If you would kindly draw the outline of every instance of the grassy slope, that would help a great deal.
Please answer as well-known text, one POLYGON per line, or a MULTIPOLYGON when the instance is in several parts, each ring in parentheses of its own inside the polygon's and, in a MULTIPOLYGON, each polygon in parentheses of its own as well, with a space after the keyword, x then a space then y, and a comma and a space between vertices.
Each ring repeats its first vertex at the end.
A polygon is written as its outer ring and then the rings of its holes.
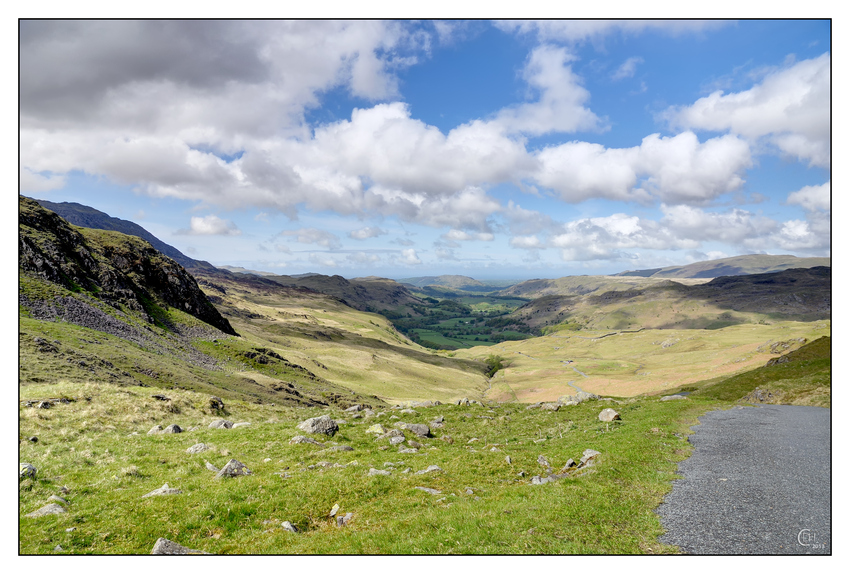
MULTIPOLYGON (((154 401, 145 390, 93 383, 85 385, 31 385, 22 389, 22 399, 64 395, 81 399, 46 410, 20 407, 20 436, 38 436, 39 442, 21 441, 21 459, 39 468, 38 479, 20 481, 20 553, 49 554, 59 544, 63 553, 147 554, 159 536, 215 554, 357 554, 514 554, 675 553, 656 541, 662 530, 654 510, 670 487, 677 465, 690 451, 685 436, 698 415, 719 403, 711 399, 665 402, 648 399, 618 406, 623 422, 611 425, 598 422, 596 414, 611 403, 593 402, 555 412, 526 409, 519 405, 420 408, 417 415, 400 415, 404 422, 426 422, 442 414, 446 426, 435 430, 436 437, 453 436, 452 445, 437 438, 419 440, 427 445, 417 454, 400 454, 394 447, 384 451, 365 431, 376 419, 353 419, 334 410, 332 416, 349 420, 329 443, 354 447, 352 452, 323 451, 315 445, 288 445, 299 421, 326 411, 226 401, 230 420, 252 422, 250 427, 213 431, 205 426, 217 416, 203 410, 205 396, 181 390, 168 392, 171 402, 154 401), (595 473, 538 486, 529 484, 530 477, 541 472, 537 457, 544 454, 557 472, 569 458, 578 460, 587 447, 601 452, 595 473), (215 480, 203 461, 222 467, 231 457, 245 463, 255 474, 237 479, 215 480), (32 519, 23 516, 44 505, 52 493, 68 499, 69 513, 32 519), (355 517, 346 528, 337 528, 327 516, 335 503, 355 517), (152 424, 202 428, 174 435, 146 435, 152 424), (184 492, 178 496, 140 498, 165 483, 184 492), (391 476, 367 477, 368 468, 384 469, 387 461, 397 465, 391 476), (356 465, 343 468, 306 468, 322 461, 356 465), (184 451, 200 441, 212 449, 192 456, 184 451), (420 476, 402 469, 417 471, 436 464, 444 471, 420 476), (303 530, 295 535, 278 527, 283 519, 303 530), (421 492, 416 486, 440 489, 440 496, 421 492), (292 475, 287 480, 274 473, 283 471, 292 475)), ((393 410, 377 420, 390 427, 393 410)))
POLYGON ((456 357, 484 359, 491 354, 499 354, 512 362, 510 367, 497 373, 491 382, 491 388, 487 396, 495 400, 506 400, 513 397, 526 402, 553 400, 565 394, 574 394, 575 390, 567 384, 571 381, 584 390, 608 396, 634 396, 646 393, 656 393, 720 376, 727 376, 762 366, 771 358, 778 356, 771 351, 770 344, 780 341, 789 341, 792 349, 801 346, 797 339, 804 338, 810 341, 830 333, 830 321, 820 321, 813 323, 786 322, 769 325, 741 325, 715 330, 645 330, 635 333, 611 331, 562 331, 546 336, 522 341, 501 343, 495 346, 460 350, 455 353, 456 357))

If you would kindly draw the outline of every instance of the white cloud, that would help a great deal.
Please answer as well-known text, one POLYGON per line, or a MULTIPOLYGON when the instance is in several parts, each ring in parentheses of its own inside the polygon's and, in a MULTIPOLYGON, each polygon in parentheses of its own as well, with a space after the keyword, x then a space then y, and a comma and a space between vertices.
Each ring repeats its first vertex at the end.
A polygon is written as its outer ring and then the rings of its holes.
POLYGON ((699 242, 706 241, 718 241, 732 245, 744 245, 751 244, 754 240, 774 232, 779 227, 775 220, 762 216, 755 215, 745 210, 735 208, 724 212, 710 212, 694 207, 681 205, 673 206, 661 205, 664 216, 660 222, 678 236, 699 242))
POLYGON ((62 175, 36 173, 29 169, 22 167, 19 172, 19 193, 44 192, 63 188, 66 182, 66 178, 62 175))
POLYGON ((367 227, 356 230, 351 231, 348 235, 351 239, 363 240, 376 237, 387 234, 387 232, 378 227, 367 226, 367 227))
POLYGON ((302 228, 295 230, 284 230, 277 235, 284 237, 290 237, 295 239, 298 243, 309 244, 315 244, 328 249, 340 249, 341 243, 337 236, 327 231, 315 228, 302 228))
POLYGON ((189 230, 179 230, 177 234, 196 235, 217 235, 232 236, 241 235, 242 232, 236 226, 233 222, 222 219, 215 215, 210 215, 203 217, 191 217, 189 230))
POLYGON ((647 202, 654 198, 669 202, 704 203, 720 195, 740 188, 744 182, 742 173, 751 163, 749 147, 743 140, 731 135, 711 139, 701 144, 692 132, 685 132, 672 137, 665 137, 655 134, 645 137, 639 147, 625 148, 606 148, 598 144, 574 142, 546 148, 537 154, 541 169, 534 176, 537 182, 558 192, 564 201, 577 202, 596 197, 618 200, 647 202))
POLYGON ((787 203, 799 205, 808 211, 822 210, 828 212, 831 210, 831 180, 819 186, 806 186, 799 190, 788 195, 787 203))
POLYGON ((529 85, 540 93, 539 100, 503 109, 496 116, 494 122, 505 128, 508 133, 522 133, 537 136, 553 132, 573 132, 583 130, 601 130, 606 128, 601 119, 584 106, 590 96, 589 92, 582 86, 580 78, 573 73, 568 63, 576 59, 565 48, 546 45, 533 49, 523 75, 529 85))
POLYGON ((504 31, 522 34, 535 34, 540 42, 553 41, 580 42, 588 41, 598 41, 606 36, 617 32, 627 35, 636 35, 648 30, 657 30, 671 35, 690 34, 718 28, 727 25, 726 21, 672 20, 577 20, 507 21, 496 22, 496 26, 504 31))
POLYGON ((324 267, 331 268, 335 268, 339 266, 338 261, 328 255, 324 254, 310 253, 308 259, 310 263, 324 267))
POLYGON ((538 237, 533 235, 531 236, 516 236, 510 239, 510 244, 512 247, 524 249, 540 249, 545 248, 545 246, 538 237))
POLYGON ((375 265, 381 261, 381 257, 375 254, 371 254, 363 252, 357 252, 346 256, 347 260, 357 265, 375 265))
POLYGON ((620 65, 616 71, 610 76, 615 81, 632 77, 636 74, 637 65, 644 62, 643 58, 639 57, 630 57, 620 65))
POLYGON ((767 74, 762 82, 745 91, 727 94, 718 91, 698 100, 691 106, 669 108, 663 115, 672 126, 715 131, 728 131, 752 140, 763 138, 783 153, 808 162, 810 166, 829 167, 830 159, 831 60, 828 52, 819 57, 798 62, 767 74))
POLYGON ((397 259, 401 264, 408 265, 421 265, 422 262, 417 255, 415 250, 411 248, 402 250, 401 258, 397 259))
POLYGON ((453 229, 442 235, 443 238, 449 241, 493 241, 494 237, 493 233, 470 233, 463 231, 453 229))

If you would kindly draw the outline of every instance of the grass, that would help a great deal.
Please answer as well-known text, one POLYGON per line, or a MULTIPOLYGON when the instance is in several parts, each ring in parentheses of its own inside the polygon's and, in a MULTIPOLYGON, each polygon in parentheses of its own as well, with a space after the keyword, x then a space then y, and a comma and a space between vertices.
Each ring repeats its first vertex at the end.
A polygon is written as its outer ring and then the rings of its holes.
POLYGON ((656 542, 662 531, 654 510, 670 487, 677 463, 690 452, 686 436, 700 413, 724 404, 712 398, 666 402, 645 398, 617 406, 595 401, 555 412, 531 410, 517 404, 466 407, 447 405, 417 409, 418 415, 399 415, 404 422, 427 422, 442 414, 446 422, 417 454, 401 454, 363 431, 378 420, 389 429, 397 412, 388 408, 380 418, 356 419, 334 410, 331 416, 349 420, 328 443, 352 446, 353 452, 324 451, 315 445, 288 445, 297 423, 324 410, 227 402, 228 420, 251 422, 251 426, 217 431, 205 427, 216 415, 205 410, 206 396, 190 391, 169 391, 170 402, 155 401, 146 389, 127 389, 99 383, 24 386, 21 399, 64 395, 81 399, 46 410, 20 407, 20 436, 38 436, 38 443, 21 442, 21 459, 39 468, 38 479, 20 481, 20 553, 49 554, 58 543, 66 554, 147 554, 159 536, 214 554, 611 554, 674 553, 676 549, 656 542), (542 485, 529 485, 531 476, 542 473, 536 457, 543 454, 557 471, 570 458, 578 460, 587 447, 602 452, 594 473, 542 485), (255 474, 235 479, 215 480, 203 460, 221 467, 232 457, 246 464, 255 474), (68 499, 69 513, 33 519, 23 516, 43 505, 53 493, 68 499), (175 435, 146 435, 150 426, 173 424, 200 429, 175 435), (355 517, 346 528, 337 528, 327 514, 335 503, 355 517), (620 410, 623 422, 607 426, 595 417, 607 405, 620 410), (165 483, 184 492, 176 496, 140 498, 165 483), (369 468, 392 468, 383 463, 396 464, 390 476, 366 476, 369 468), (419 470, 438 464, 444 471, 422 476, 402 469, 419 470), (200 441, 212 449, 193 456, 184 451, 200 441), (278 527, 281 520, 289 520, 303 532, 294 535, 278 527), (339 468, 308 467, 323 462, 355 465, 339 468), (441 495, 426 494, 415 486, 440 489, 441 495), (274 473, 289 472, 286 480, 274 473))

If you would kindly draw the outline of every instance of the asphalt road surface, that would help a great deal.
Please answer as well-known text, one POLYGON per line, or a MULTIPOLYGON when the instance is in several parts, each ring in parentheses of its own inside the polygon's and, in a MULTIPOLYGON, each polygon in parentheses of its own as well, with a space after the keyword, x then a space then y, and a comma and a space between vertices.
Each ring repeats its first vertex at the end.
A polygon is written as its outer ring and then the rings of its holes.
POLYGON ((663 543, 679 546, 685 553, 712 555, 832 554, 831 538, 830 409, 815 407, 766 405, 757 407, 737 407, 724 411, 713 411, 705 414, 689 439, 694 448, 692 456, 678 465, 683 478, 673 481, 673 488, 657 511, 666 532, 659 540, 663 543))

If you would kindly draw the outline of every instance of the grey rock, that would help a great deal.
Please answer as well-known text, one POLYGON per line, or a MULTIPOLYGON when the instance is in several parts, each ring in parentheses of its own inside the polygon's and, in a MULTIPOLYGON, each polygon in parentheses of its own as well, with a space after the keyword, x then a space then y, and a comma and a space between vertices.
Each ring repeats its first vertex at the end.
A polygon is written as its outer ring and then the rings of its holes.
POLYGON ((354 451, 354 450, 351 446, 345 445, 340 445, 336 446, 333 446, 324 450, 337 451, 354 451))
POLYGON ((58 545, 53 548, 54 552, 62 552, 63 550, 64 549, 60 546, 62 545, 58 545))
POLYGON ((27 439, 28 441, 33 443, 37 443, 39 439, 35 436, 32 436, 27 439))
POLYGON ((619 420, 620 416, 618 412, 610 408, 606 408, 599 413, 598 418, 601 422, 611 422, 615 420, 619 420))
POLYGON ((29 463, 19 463, 19 479, 28 478, 35 478, 37 474, 37 470, 35 466, 29 463))
POLYGON ((666 396, 665 396, 660 399, 660 401, 682 400, 687 398, 686 396, 677 394, 666 396))
POLYGON ((368 428, 364 433, 370 434, 374 434, 383 435, 387 433, 387 429, 380 424, 376 423, 368 428))
POLYGON ((350 512, 342 516, 337 516, 337 526, 340 527, 346 526, 353 518, 354 514, 350 512))
POLYGON ((65 499, 56 495, 51 495, 48 499, 48 501, 52 501, 60 503, 67 506, 69 502, 65 499))
POLYGON ((205 467, 210 471, 218 473, 221 470, 207 461, 205 461, 205 467))
POLYGON ((249 422, 241 422, 233 424, 232 428, 235 428, 249 426, 252 424, 249 422))
POLYGON ((47 409, 51 408, 51 403, 48 401, 41 401, 37 406, 37 408, 42 409, 47 409))
POLYGON ((174 488, 170 488, 166 482, 163 486, 142 496, 141 498, 146 498, 154 496, 171 495, 181 494, 183 492, 181 490, 174 488))
POLYGON ((230 477, 238 477, 252 474, 252 472, 242 463, 232 458, 215 476, 216 479, 230 477))
POLYGON ((26 517, 33 518, 49 515, 67 513, 66 509, 62 506, 53 502, 42 507, 37 510, 26 515, 26 517))
POLYGON ((223 401, 220 397, 212 396, 209 400, 209 408, 214 411, 223 411, 225 408, 223 401))
POLYGON ((559 404, 555 402, 555 403, 549 402, 551 403, 544 403, 541 405, 541 409, 544 410, 557 411, 561 408, 559 404))
POLYGON ((197 454, 205 451, 210 449, 205 443, 198 443, 185 450, 189 454, 197 454))
POLYGON ((188 548, 164 538, 159 538, 156 542, 151 552, 151 555, 206 555, 209 553, 193 549, 188 548))
POLYGON ((233 427, 233 423, 230 421, 222 419, 218 419, 211 422, 208 426, 208 428, 213 429, 220 429, 218 428, 230 429, 233 427))
POLYGON ((339 427, 335 421, 328 415, 323 415, 321 416, 308 419, 299 424, 297 428, 308 433, 321 434, 332 436, 339 430, 339 427))
POLYGON ((600 397, 596 394, 583 391, 580 391, 575 395, 579 402, 583 402, 593 400, 598 400, 600 397))
POLYGON ((537 475, 532 477, 531 484, 538 485, 556 481, 552 476, 542 477, 537 475))
POLYGON ((433 495, 437 495, 442 493, 441 491, 436 489, 425 487, 418 486, 413 488, 420 490, 433 495))
POLYGON ((455 403, 456 405, 463 406, 469 406, 470 402, 468 398, 461 398, 463 399, 458 399, 455 403))
POLYGON ((150 429, 147 433, 149 435, 161 434, 164 428, 160 425, 156 425, 150 429))
POLYGON ((171 424, 166 427, 166 428, 162 430, 162 434, 175 434, 183 432, 183 430, 180 426, 175 424, 171 424))
POLYGON ((560 472, 565 472, 577 466, 577 464, 571 457, 566 463, 565 465, 560 472))
POLYGON ((538 402, 527 406, 526 409, 527 410, 540 408, 541 407, 543 403, 542 402, 538 402))
POLYGON ((352 413, 356 413, 360 411, 364 410, 364 406, 360 404, 358 404, 350 407, 344 410, 346 411, 343 412, 352 413))
POLYGON ((334 504, 329 514, 329 517, 335 517, 338 512, 340 508, 339 504, 334 504))
POLYGON ((593 463, 593 459, 597 456, 601 454, 601 453, 595 450, 591 449, 586 449, 583 453, 583 455, 579 462, 579 466, 587 466, 593 463))
POLYGON ((301 444, 305 443, 310 444, 321 445, 324 443, 319 442, 312 438, 299 435, 290 439, 289 444, 301 444))
POLYGON ((546 457, 541 454, 541 455, 538 456, 537 461, 541 466, 547 467, 547 468, 551 466, 549 462, 546 457))
POLYGON ((371 467, 367 474, 369 476, 376 476, 380 475, 385 476, 389 476, 392 472, 388 470, 383 470, 372 468, 371 467))
POLYGON ((404 447, 399 447, 398 452, 401 454, 415 454, 419 451, 418 450, 404 447))
POLYGON ((389 443, 392 445, 395 445, 403 443, 405 439, 403 435, 401 436, 394 436, 390 437, 389 443))
POLYGON ((419 471, 416 471, 415 474, 418 475, 425 474, 433 472, 441 472, 444 470, 443 469, 436 465, 429 465, 427 468, 419 471))
POLYGON ((398 411, 403 414, 411 414, 415 415, 418 414, 415 410, 408 408, 398 411))
POLYGON ((431 430, 427 425, 423 424, 406 424, 403 428, 407 429, 421 437, 431 437, 431 430))
POLYGON ((505 459, 506 463, 510 465, 511 463, 512 465, 512 460, 510 456, 506 456, 505 459))
POLYGON ((291 532, 292 532, 296 533, 300 531, 292 524, 288 521, 284 521, 280 524, 282 528, 291 532))
POLYGON ((412 439, 407 441, 408 446, 412 448, 419 449, 424 448, 424 445, 412 439))

